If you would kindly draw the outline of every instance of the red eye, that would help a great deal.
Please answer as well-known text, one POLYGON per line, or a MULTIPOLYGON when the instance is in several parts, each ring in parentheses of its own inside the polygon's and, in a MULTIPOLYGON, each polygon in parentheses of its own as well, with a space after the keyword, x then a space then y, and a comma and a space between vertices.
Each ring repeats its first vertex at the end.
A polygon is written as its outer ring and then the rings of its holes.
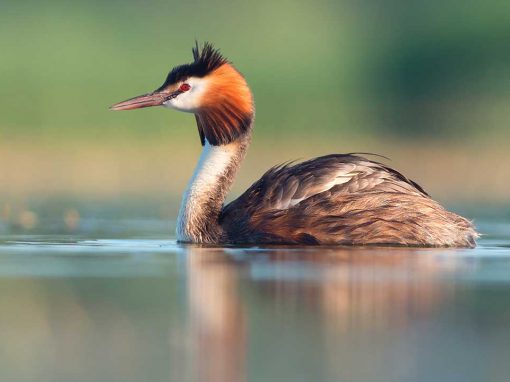
POLYGON ((185 83, 184 83, 180 85, 179 90, 185 92, 189 90, 190 90, 191 86, 189 84, 185 83))

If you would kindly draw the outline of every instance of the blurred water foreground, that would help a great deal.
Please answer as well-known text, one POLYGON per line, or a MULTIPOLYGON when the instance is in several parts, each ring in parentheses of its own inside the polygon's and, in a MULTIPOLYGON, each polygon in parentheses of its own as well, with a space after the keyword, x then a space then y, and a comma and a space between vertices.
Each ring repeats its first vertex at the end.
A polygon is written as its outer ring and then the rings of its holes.
POLYGON ((189 381, 241 382, 246 381, 440 381, 507 381, 509 373, 510 313, 510 222, 480 222, 480 230, 486 233, 477 249, 341 248, 295 247, 259 248, 179 246, 160 231, 163 227, 149 220, 97 219, 85 221, 85 226, 102 227, 100 233, 84 230, 74 234, 0 234, 0 380, 11 381, 189 381))

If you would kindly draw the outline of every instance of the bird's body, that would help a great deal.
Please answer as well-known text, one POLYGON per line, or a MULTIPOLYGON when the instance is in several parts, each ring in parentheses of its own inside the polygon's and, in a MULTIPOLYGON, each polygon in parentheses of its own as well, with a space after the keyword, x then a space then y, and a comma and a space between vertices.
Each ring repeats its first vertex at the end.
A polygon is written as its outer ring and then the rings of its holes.
POLYGON ((251 93, 242 75, 207 43, 201 52, 194 48, 194 63, 178 67, 171 71, 165 83, 158 91, 114 105, 113 110, 125 110, 149 106, 162 105, 195 114, 203 149, 199 163, 184 195, 177 223, 177 239, 182 242, 215 244, 389 245, 474 247, 477 234, 470 221, 446 210, 428 196, 421 187, 398 172, 382 164, 357 155, 345 154, 332 154, 296 164, 280 165, 269 170, 242 195, 224 207, 224 202, 250 143, 254 117, 254 107, 251 93))

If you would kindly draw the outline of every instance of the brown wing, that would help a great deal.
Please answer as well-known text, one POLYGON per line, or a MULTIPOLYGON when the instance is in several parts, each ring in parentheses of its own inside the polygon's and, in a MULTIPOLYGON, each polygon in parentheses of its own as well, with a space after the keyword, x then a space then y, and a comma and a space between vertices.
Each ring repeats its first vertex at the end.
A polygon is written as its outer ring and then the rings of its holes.
POLYGON ((225 233, 225 241, 235 243, 341 244, 393 244, 416 245, 451 245, 460 240, 464 240, 464 246, 472 246, 475 234, 470 222, 445 210, 428 196, 421 187, 398 172, 380 163, 356 155, 339 154, 320 157, 294 165, 283 165, 271 169, 237 199, 224 207, 220 220, 225 233), (471 238, 467 238, 466 232, 472 232, 471 238))

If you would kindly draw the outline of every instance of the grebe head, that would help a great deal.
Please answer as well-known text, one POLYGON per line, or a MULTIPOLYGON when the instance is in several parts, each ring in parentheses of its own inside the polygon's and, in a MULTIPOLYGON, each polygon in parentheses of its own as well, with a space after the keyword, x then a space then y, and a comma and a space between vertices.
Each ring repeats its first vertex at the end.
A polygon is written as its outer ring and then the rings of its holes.
POLYGON ((246 133, 250 130, 254 114, 254 108, 252 94, 244 78, 224 56, 209 43, 205 43, 200 51, 198 44, 192 49, 194 59, 192 63, 177 66, 170 71, 164 83, 155 91, 112 105, 110 110, 130 110, 154 106, 161 106, 195 114, 202 144, 207 140, 211 145, 220 145, 229 143, 246 133))

